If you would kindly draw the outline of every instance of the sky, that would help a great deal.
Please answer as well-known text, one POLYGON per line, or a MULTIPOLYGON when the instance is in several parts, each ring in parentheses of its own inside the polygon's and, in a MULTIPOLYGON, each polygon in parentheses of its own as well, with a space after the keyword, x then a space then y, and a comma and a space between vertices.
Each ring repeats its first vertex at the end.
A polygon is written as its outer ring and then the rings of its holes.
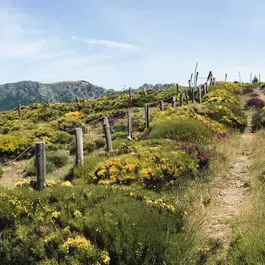
POLYGON ((264 15, 265 5, 265 0, 199 0, 82 0, 0 0, 0 84, 25 80, 31 80, 47 83, 52 82, 74 80, 84 80, 106 88, 120 90, 125 86, 136 88, 145 83, 177 83, 187 86, 190 75, 198 61, 199 81, 202 84, 210 69, 218 80, 224 80, 226 72, 230 81, 238 80, 240 71, 242 81, 249 82, 251 72, 265 78, 265 51, 264 47, 265 39, 265 19, 264 15))

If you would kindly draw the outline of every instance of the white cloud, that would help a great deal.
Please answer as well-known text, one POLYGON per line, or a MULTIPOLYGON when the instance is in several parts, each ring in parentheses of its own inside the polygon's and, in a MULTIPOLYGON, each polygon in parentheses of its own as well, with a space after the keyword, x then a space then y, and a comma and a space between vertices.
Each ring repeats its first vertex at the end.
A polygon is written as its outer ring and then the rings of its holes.
POLYGON ((127 50, 132 51, 141 51, 144 50, 140 47, 136 45, 132 44, 125 43, 121 42, 119 42, 108 40, 92 39, 90 39, 85 42, 91 45, 100 45, 105 46, 111 48, 118 48, 127 50))

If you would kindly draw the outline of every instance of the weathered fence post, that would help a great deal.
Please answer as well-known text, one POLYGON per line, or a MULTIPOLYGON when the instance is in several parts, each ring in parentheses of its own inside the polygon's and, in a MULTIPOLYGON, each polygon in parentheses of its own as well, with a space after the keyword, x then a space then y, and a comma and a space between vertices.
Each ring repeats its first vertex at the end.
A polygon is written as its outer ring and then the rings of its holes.
POLYGON ((189 102, 188 93, 186 89, 185 92, 185 96, 186 104, 190 103, 189 102))
POLYGON ((180 85, 176 84, 177 90, 178 95, 180 92, 179 86, 180 85))
POLYGON ((149 104, 147 104, 149 103, 145 104, 145 126, 148 130, 150 126, 150 113, 149 104))
POLYGON ((82 128, 75 128, 76 145, 76 158, 75 165, 78 166, 82 165, 84 161, 83 146, 83 135, 82 128))
POLYGON ((180 96, 180 106, 184 105, 183 104, 183 93, 181 93, 180 96))
POLYGON ((202 95, 203 97, 206 93, 206 88, 205 83, 202 87, 203 92, 202 90, 202 95))
POLYGON ((18 107, 18 115, 21 116, 21 104, 19 104, 18 107))
POLYGON ((132 106, 133 104, 132 93, 132 89, 133 88, 129 87, 129 106, 132 106))
POLYGON ((128 122, 128 137, 126 137, 130 140, 134 139, 133 138, 132 131, 132 121, 131 110, 128 110, 127 114, 128 122))
POLYGON ((40 190, 44 189, 46 186, 46 160, 45 143, 43 142, 37 142, 35 145, 35 165, 37 181, 37 189, 40 190))
POLYGON ((173 96, 172 101, 172 108, 175 108, 176 106, 176 96, 173 96))
POLYGON ((164 111, 164 101, 163 100, 159 100, 159 107, 160 111, 164 111))
POLYGON ((192 103, 196 102, 195 101, 195 89, 196 88, 192 87, 192 103))
POLYGON ((205 94, 208 94, 208 83, 206 81, 205 86, 205 94))
POLYGON ((202 87, 198 87, 198 101, 201 105, 202 101, 201 88, 202 87))
POLYGON ((78 98, 76 96, 75 102, 76 100, 77 110, 80 111, 81 109, 80 103, 78 98))
POLYGON ((111 153, 113 151, 112 144, 110 129, 108 118, 109 117, 104 117, 103 126, 106 142, 107 150, 107 152, 111 153))

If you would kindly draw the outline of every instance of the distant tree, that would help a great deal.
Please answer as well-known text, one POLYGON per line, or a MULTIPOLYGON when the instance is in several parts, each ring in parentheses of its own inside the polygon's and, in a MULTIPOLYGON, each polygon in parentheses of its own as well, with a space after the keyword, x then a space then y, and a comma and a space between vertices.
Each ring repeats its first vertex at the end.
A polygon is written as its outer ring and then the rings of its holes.
POLYGON ((259 81, 256 75, 255 75, 252 81, 253 84, 258 82, 259 81))

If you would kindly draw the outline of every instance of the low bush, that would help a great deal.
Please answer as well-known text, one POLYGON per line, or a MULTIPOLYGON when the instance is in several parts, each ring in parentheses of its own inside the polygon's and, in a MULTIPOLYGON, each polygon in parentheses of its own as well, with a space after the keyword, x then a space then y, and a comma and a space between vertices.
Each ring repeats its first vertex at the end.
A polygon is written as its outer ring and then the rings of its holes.
POLYGON ((66 165, 69 159, 69 157, 67 153, 63 151, 49 151, 51 152, 47 152, 46 159, 48 161, 54 164, 58 168, 66 165))
POLYGON ((228 126, 232 128, 239 129, 237 130, 243 131, 247 125, 247 122, 246 117, 243 110, 240 105, 224 103, 225 104, 212 103, 208 103, 206 104, 207 106, 209 111, 208 116, 212 119, 228 126))
POLYGON ((240 105, 240 101, 236 95, 232 92, 230 92, 224 89, 219 89, 212 91, 207 94, 203 97, 203 102, 212 103, 222 103, 235 104, 240 105))
POLYGON ((107 142, 103 139, 98 139, 94 141, 95 147, 97 149, 105 147, 106 143, 107 142))
POLYGON ((174 140, 178 141, 191 142, 208 142, 212 139, 212 135, 210 130, 200 122, 196 120, 184 117, 180 117, 170 120, 166 120, 159 123, 153 125, 150 134, 150 139, 154 139, 165 138, 174 140))
POLYGON ((249 98, 251 99, 247 100, 246 105, 248 107, 254 107, 260 109, 261 109, 265 106, 265 102, 261 99, 258 97, 252 97, 254 98, 249 98))
POLYGON ((157 199, 155 194, 150 192, 147 198, 135 190, 114 187, 96 186, 68 186, 58 185, 38 193, 28 188, 18 188, 8 191, 0 191, 0 222, 1 230, 0 255, 2 264, 98 264, 105 265, 109 264, 126 265, 152 264, 163 265, 189 264, 194 257, 194 233, 187 231, 184 227, 185 222, 180 204, 175 206, 162 199, 157 199))
MULTIPOLYGON (((69 159, 69 158, 66 152, 62 151, 48 151, 46 155, 46 173, 49 174, 51 173, 58 168, 62 167, 66 165, 69 159)), ((36 175, 35 174, 35 158, 32 158, 32 159, 28 161, 24 174, 24 176, 28 176, 27 177, 36 175)))
POLYGON ((53 142, 59 144, 68 144, 72 142, 73 142, 74 138, 74 136, 66 132, 61 131, 57 131, 53 139, 53 142))
POLYGON ((244 95, 249 94, 254 92, 254 91, 253 87, 249 86, 245 86, 242 91, 244 95))
POLYGON ((194 177, 197 171, 198 163, 198 157, 195 151, 189 152, 179 149, 169 151, 160 146, 148 147, 140 151, 142 152, 132 153, 127 155, 123 155, 113 158, 111 158, 97 166, 94 172, 94 176, 97 183, 106 185, 107 184, 123 184, 128 185, 134 182, 143 183, 146 187, 158 190, 166 186, 175 185, 179 183, 184 179, 194 177))
POLYGON ((88 183, 92 183, 95 179, 94 178, 93 173, 95 169, 98 164, 104 162, 106 159, 106 157, 96 156, 89 156, 85 158, 84 164, 74 169, 74 178, 77 179, 81 179, 79 178, 85 179, 88 183))

